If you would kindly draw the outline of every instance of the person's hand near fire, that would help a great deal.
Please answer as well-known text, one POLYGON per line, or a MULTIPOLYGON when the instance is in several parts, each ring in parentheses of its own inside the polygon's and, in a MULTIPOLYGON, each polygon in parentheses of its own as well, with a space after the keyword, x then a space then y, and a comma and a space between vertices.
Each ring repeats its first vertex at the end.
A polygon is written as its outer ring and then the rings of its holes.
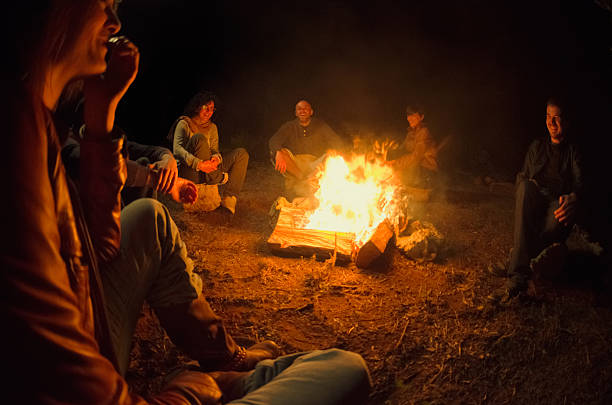
POLYGON ((169 193, 173 200, 177 202, 187 204, 191 204, 195 203, 198 197, 198 193, 196 185, 192 182, 184 178, 178 177, 175 185, 169 193))
POLYGON ((282 174, 285 174, 287 169, 287 163, 285 159, 285 154, 283 154, 281 150, 280 150, 276 152, 275 159, 275 169, 282 174))
POLYGON ((198 194, 195 184, 191 181, 178 176, 178 170, 176 161, 171 155, 166 154, 162 160, 149 165, 151 170, 148 181, 148 186, 160 193, 169 195, 178 203, 192 204, 197 200, 198 194))
POLYGON ((177 162, 171 154, 164 154, 162 159, 159 161, 149 165, 150 168, 157 171, 157 174, 150 185, 152 188, 161 193, 170 194, 173 189, 178 178, 178 169, 177 162))
POLYGON ((218 156, 213 156, 211 159, 204 161, 199 162, 197 168, 198 170, 203 172, 206 173, 210 173, 216 170, 220 164, 220 160, 218 156))
POLYGON ((288 173, 294 176, 299 179, 303 179, 305 175, 303 171, 301 170, 292 157, 291 152, 284 148, 279 150, 275 154, 275 170, 282 174, 288 173))

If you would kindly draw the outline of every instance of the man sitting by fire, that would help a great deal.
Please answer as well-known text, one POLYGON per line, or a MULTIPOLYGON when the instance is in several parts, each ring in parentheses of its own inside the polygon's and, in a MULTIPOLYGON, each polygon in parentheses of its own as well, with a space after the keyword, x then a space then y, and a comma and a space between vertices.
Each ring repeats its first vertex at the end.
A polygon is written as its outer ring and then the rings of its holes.
POLYGON ((409 126, 406 136, 399 148, 393 152, 391 163, 396 171, 401 174, 402 182, 407 186, 426 189, 430 189, 434 187, 439 169, 437 155, 440 148, 433 139, 425 122, 425 113, 423 108, 417 105, 409 105, 406 109, 406 116, 409 126))
POLYGON ((583 185, 581 157, 576 147, 568 138, 568 121, 565 106, 558 100, 551 98, 546 102, 546 124, 548 131, 548 136, 534 140, 528 149, 522 170, 518 173, 516 183, 514 240, 514 244, 507 270, 510 277, 506 290, 499 298, 511 298, 527 290, 528 284, 534 275, 532 259, 548 246, 554 247, 551 257, 555 251, 562 255, 566 248, 564 242, 568 237, 575 219, 583 185))
POLYGON ((326 122, 313 116, 314 111, 310 103, 305 100, 300 100, 295 107, 295 113, 296 119, 284 123, 269 140, 269 147, 271 158, 276 170, 285 176, 285 188, 288 193, 297 196, 310 196, 315 190, 309 177, 323 160, 328 150, 342 150, 345 146, 343 141, 326 122))

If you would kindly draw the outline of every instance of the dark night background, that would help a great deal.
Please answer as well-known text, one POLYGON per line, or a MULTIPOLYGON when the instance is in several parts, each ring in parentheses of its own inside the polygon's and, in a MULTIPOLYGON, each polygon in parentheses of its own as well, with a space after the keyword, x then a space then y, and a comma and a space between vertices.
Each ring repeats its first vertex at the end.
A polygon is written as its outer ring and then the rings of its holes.
POLYGON ((340 1, 318 2, 278 2, 142 0, 124 0, 119 9, 124 33, 141 48, 140 74, 120 107, 118 119, 132 140, 163 145, 169 127, 188 99, 198 90, 213 90, 222 100, 213 119, 219 127, 221 147, 246 146, 254 160, 267 159, 267 140, 283 122, 292 119, 295 102, 304 97, 312 102, 316 114, 346 136, 358 131, 372 131, 378 135, 402 136, 407 125, 404 112, 406 102, 417 101, 427 107, 426 119, 435 138, 455 135, 446 153, 447 165, 469 169, 480 150, 487 150, 500 175, 511 181, 521 164, 527 145, 534 137, 546 135, 544 102, 550 94, 568 95, 575 104, 573 130, 596 169, 609 133, 608 121, 610 114, 612 21, 610 13, 589 0, 568 2, 550 1, 422 1, 353 3, 340 1))

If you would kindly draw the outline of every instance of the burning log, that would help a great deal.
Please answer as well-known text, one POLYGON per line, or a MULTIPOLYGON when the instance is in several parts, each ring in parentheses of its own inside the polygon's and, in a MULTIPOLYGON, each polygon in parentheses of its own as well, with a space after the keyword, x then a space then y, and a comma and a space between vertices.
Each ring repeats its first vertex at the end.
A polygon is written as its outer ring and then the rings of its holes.
POLYGON ((328 156, 316 177, 318 183, 316 191, 312 197, 304 199, 296 199, 290 203, 285 198, 279 198, 273 205, 270 216, 277 219, 268 242, 271 251, 280 255, 316 256, 323 258, 335 257, 335 261, 349 261, 354 259, 359 267, 367 267, 384 252, 388 242, 394 234, 391 224, 400 213, 400 201, 396 195, 398 183, 390 166, 380 161, 368 159, 364 156, 358 155, 346 160, 341 156, 333 155, 328 156))
POLYGON ((267 242, 268 246, 273 253, 283 255, 309 257, 315 256, 320 259, 327 259, 335 255, 336 262, 343 263, 350 262, 352 257, 354 234, 350 233, 308 229, 302 228, 306 215, 306 211, 300 208, 282 207, 278 214, 278 219, 275 227, 267 242))
POLYGON ((389 225, 388 221, 382 221, 370 239, 356 252, 355 263, 358 267, 367 268, 378 258, 385 252, 388 243, 394 234, 393 230, 389 225))

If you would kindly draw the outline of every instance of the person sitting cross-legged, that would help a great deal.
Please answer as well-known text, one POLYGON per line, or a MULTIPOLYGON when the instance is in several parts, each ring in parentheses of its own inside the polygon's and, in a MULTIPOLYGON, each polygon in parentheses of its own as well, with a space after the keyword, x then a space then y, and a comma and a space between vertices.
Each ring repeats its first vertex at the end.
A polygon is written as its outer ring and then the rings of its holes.
POLYGON ((168 134, 168 139, 173 148, 173 152, 179 163, 179 175, 198 184, 223 185, 222 195, 220 205, 216 211, 229 222, 235 213, 237 200, 245 179, 249 158, 248 152, 243 148, 237 148, 222 156, 219 150, 219 137, 217 127, 211 120, 216 108, 216 96, 210 92, 199 92, 190 99, 185 108, 184 113, 173 124, 168 134))
POLYGON ((296 119, 284 123, 269 140, 269 149, 271 158, 276 170, 285 177, 285 189, 289 196, 307 197, 313 194, 316 190, 310 178, 312 174, 325 157, 329 150, 342 151, 345 145, 341 138, 323 120, 313 117, 314 111, 310 103, 305 100, 300 100, 295 107, 295 113, 296 119))

